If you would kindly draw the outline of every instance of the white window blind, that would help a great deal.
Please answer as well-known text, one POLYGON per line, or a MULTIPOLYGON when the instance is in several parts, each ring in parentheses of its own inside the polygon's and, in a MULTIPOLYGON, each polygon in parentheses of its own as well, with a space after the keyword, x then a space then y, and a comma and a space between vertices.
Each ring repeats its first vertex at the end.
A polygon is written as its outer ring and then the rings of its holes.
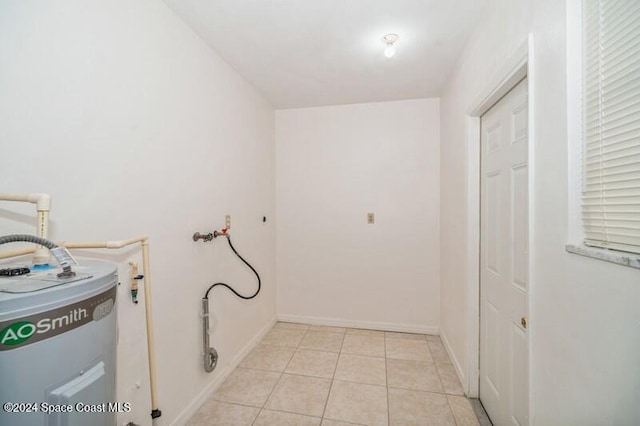
POLYGON ((583 134, 584 140, 583 197, 583 220, 587 245, 640 253, 640 0, 583 0, 583 134))

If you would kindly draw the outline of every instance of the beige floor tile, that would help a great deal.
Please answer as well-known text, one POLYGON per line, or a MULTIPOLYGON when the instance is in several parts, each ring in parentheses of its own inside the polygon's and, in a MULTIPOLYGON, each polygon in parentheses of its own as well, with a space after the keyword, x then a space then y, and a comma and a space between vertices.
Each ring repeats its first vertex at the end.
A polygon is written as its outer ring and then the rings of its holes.
POLYGON ((445 393, 449 394, 460 395, 465 395, 456 372, 452 364, 436 364, 443 387, 445 393))
POLYGON ((434 362, 428 347, 426 340, 415 340, 392 338, 388 338, 385 340, 386 350, 386 357, 389 358, 410 360, 430 362, 434 362))
POLYGON ((342 348, 342 352, 345 353, 368 356, 385 357, 385 342, 383 337, 346 334, 342 348))
POLYGON ((386 386, 386 373, 385 358, 371 357, 341 353, 335 373, 335 379, 352 382, 386 386))
POLYGON ((350 334, 357 335, 373 337, 384 337, 384 331, 373 330, 365 329, 352 328, 348 328, 346 332, 346 334, 350 334))
POLYGON ((274 325, 273 329, 285 329, 304 330, 308 330, 310 326, 307 324, 294 323, 286 322, 278 322, 274 325))
POLYGON ((417 390, 436 392, 443 393, 443 388, 440 381, 436 367, 434 363, 423 362, 411 360, 402 360, 387 358, 387 382, 389 387, 417 390))
POLYGON ((451 364, 451 361, 445 348, 442 342, 440 341, 429 340, 427 341, 431 354, 433 358, 436 363, 440 363, 451 364))
POLYGON ((321 418, 317 417, 313 417, 290 413, 281 412, 263 409, 253 425, 255 426, 319 426, 321 422, 321 418))
POLYGON ((261 408, 226 403, 214 400, 210 400, 202 406, 198 412, 194 416, 187 424, 189 426, 217 426, 227 425, 250 426, 258 414, 261 408))
POLYGON ((326 332, 339 333, 344 334, 347 328, 330 326, 318 325, 313 325, 308 329, 311 331, 317 331, 326 332))
POLYGON ((305 335, 306 331, 305 330, 281 328, 274 328, 265 336, 261 343, 270 345, 292 347, 298 347, 300 343, 305 335))
POLYGON ((285 371, 284 370, 295 351, 295 348, 260 344, 240 363, 240 367, 279 372, 285 371))
POLYGON ((330 352, 298 349, 287 366, 285 372, 293 374, 329 378, 333 378, 334 373, 338 359, 338 354, 330 352))
POLYGON ((329 419, 373 426, 384 425, 388 425, 387 392, 387 387, 334 380, 331 390, 324 417, 329 419))
POLYGON ((481 425, 470 401, 465 397, 458 377, 439 336, 337 327, 317 326, 283 322, 278 322, 262 341, 241 363, 212 397, 187 423, 191 426, 226 425, 331 426, 398 425, 441 425, 476 426, 481 425))
POLYGON ((385 332, 385 337, 388 338, 396 338, 414 340, 422 340, 422 341, 426 340, 426 336, 423 334, 412 333, 394 332, 385 332))
POLYGON ((293 375, 284 373, 269 398, 265 407, 272 410, 283 411, 312 416, 321 417, 325 406, 331 385, 330 379, 293 375))
POLYGON ((426 392, 389 388, 389 413, 390 425, 414 425, 427 426, 431 425, 444 426, 450 425, 455 426, 456 424, 445 395, 430 393, 426 392))
POLYGON ((314 331, 308 331, 300 345, 300 348, 335 352, 339 352, 341 347, 344 336, 343 334, 314 331))
POLYGON ((240 368, 236 368, 214 395, 212 399, 225 402, 244 404, 261 407, 264 403, 275 386, 280 376, 279 373, 248 369, 240 368))
POLYGON ((460 396, 448 395, 447 397, 456 422, 458 426, 479 426, 479 422, 473 409, 468 399, 464 396, 460 396))
POLYGON ((361 424, 346 422, 327 419, 325 417, 322 422, 321 426, 367 426, 361 424))

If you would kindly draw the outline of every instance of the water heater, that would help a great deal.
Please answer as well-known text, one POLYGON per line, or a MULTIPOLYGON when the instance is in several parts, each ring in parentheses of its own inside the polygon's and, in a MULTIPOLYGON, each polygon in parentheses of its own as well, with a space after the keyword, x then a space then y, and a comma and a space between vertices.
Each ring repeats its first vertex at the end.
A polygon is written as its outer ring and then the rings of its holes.
POLYGON ((116 306, 117 272, 115 265, 96 261, 85 261, 82 265, 73 267, 76 275, 70 278, 58 278, 59 269, 35 269, 31 266, 12 264, 0 264, 0 405, 0 425, 24 426, 31 425, 60 426, 114 426, 116 413, 128 409, 115 402, 116 350, 116 306))

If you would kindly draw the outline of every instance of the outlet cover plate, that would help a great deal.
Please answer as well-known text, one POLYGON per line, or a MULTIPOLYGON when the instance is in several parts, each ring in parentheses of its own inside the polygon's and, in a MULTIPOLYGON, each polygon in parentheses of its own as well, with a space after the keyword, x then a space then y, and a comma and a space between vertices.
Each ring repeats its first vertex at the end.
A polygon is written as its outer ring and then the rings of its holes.
POLYGON ((375 222, 375 214, 373 213, 367 213, 367 223, 370 224, 374 224, 375 222))

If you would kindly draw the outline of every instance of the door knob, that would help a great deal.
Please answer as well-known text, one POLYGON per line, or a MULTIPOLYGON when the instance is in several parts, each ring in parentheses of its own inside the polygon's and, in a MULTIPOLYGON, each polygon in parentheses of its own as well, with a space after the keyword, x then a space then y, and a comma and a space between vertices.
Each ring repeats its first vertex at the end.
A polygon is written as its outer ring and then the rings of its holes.
POLYGON ((526 317, 522 317, 520 321, 522 326, 522 327, 526 329, 527 327, 527 321, 526 317))

